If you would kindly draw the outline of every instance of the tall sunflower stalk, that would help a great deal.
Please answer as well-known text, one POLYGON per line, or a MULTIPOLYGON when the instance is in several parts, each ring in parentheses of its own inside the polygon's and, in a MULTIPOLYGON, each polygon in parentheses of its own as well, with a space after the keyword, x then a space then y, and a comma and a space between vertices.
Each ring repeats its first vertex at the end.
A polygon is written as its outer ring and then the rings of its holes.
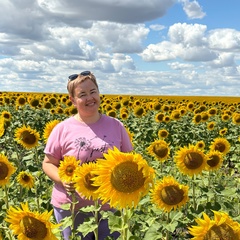
POLYGON ((196 200, 195 185, 195 175, 193 175, 192 178, 192 192, 193 206, 194 210, 198 209, 197 208, 196 200))
MULTIPOLYGON (((70 183, 74 183, 75 174, 77 169, 79 166, 80 161, 79 161, 73 156, 65 156, 63 160, 63 161, 60 162, 60 165, 58 170, 59 176, 62 182, 70 183)), ((75 235, 76 233, 74 225, 75 219, 75 207, 77 203, 76 196, 76 192, 75 191, 73 192, 68 192, 71 196, 72 197, 71 208, 71 217, 72 221, 71 234, 71 238, 72 240, 75 239, 75 235)))
POLYGON ((129 221, 133 213, 133 209, 131 208, 123 208, 121 212, 122 223, 121 230, 121 240, 128 240, 129 225, 129 221))
POLYGON ((4 186, 5 198, 5 203, 7 210, 9 208, 9 204, 8 193, 8 189, 7 185, 4 186))
MULTIPOLYGON (((97 209, 99 208, 99 204, 98 200, 96 200, 94 201, 95 205, 95 209, 94 213, 95 223, 98 225, 99 220, 98 219, 98 215, 99 211, 97 209)), ((100 239, 98 237, 98 227, 95 229, 94 228, 94 232, 95 240, 96 240, 100 239)))
POLYGON ((72 222, 71 231, 71 239, 74 240, 75 238, 76 233, 74 224, 75 222, 75 207, 77 203, 76 198, 75 192, 72 192, 70 193, 72 197, 71 208, 71 218, 72 222))

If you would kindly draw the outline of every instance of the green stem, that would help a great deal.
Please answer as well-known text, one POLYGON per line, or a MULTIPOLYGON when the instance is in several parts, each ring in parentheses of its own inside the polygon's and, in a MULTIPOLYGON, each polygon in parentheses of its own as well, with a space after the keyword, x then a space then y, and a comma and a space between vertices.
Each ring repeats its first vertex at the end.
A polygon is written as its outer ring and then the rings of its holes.
MULTIPOLYGON (((98 207, 99 205, 98 200, 95 200, 95 211, 94 212, 95 222, 98 226, 99 219, 98 221, 98 207)), ((98 237, 98 227, 94 230, 95 240, 96 240, 100 239, 98 237)))
POLYGON ((74 224, 75 222, 75 213, 76 197, 75 192, 73 192, 71 193, 72 197, 71 209, 71 213, 72 224, 71 231, 71 239, 74 240, 75 238, 75 231, 76 233, 74 224))
POLYGON ((196 205, 196 201, 195 188, 195 174, 192 179, 192 191, 193 203, 193 207, 195 211, 197 207, 196 205))
POLYGON ((122 225, 121 234, 122 240, 126 240, 128 239, 128 235, 129 221, 129 211, 131 210, 124 208, 121 213, 122 217, 122 225))
MULTIPOLYGON (((168 212, 167 215, 167 224, 171 223, 170 222, 170 212, 168 212)), ((166 236, 166 240, 169 240, 170 238, 170 234, 168 230, 167 229, 166 236)))
POLYGON ((9 207, 9 203, 8 194, 8 189, 6 185, 5 186, 4 190, 5 188, 5 199, 6 209, 10 208, 9 207))

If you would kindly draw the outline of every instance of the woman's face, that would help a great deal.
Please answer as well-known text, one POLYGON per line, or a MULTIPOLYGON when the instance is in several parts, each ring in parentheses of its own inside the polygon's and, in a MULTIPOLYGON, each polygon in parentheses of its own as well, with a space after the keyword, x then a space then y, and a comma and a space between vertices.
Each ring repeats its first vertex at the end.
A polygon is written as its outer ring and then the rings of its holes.
POLYGON ((97 113, 100 105, 100 98, 99 91, 97 87, 90 79, 86 79, 86 80, 82 82, 75 88, 74 93, 74 97, 70 97, 71 100, 81 116, 89 116, 93 115, 97 113))

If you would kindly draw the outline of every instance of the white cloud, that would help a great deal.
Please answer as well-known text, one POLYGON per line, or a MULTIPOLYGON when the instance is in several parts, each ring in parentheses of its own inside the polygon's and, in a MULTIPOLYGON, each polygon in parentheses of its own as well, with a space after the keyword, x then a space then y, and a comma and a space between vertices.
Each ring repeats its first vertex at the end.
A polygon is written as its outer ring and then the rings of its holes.
POLYGON ((168 64, 172 69, 176 70, 187 69, 192 68, 195 66, 193 64, 189 64, 177 62, 172 62, 174 63, 168 63, 168 64))
POLYGON ((207 24, 200 24, 201 20, 195 21, 191 19, 200 19, 206 15, 197 1, 181 0, 124 0, 120 1, 104 0, 100 1, 96 0, 56 0, 52 1, 44 0, 9 0, 0 2, 0 12, 1 16, 0 27, 0 90, 29 91, 66 92, 66 83, 68 75, 87 69, 92 70, 98 78, 101 92, 105 93, 146 94, 209 94, 220 93, 224 95, 228 93, 223 86, 226 82, 232 94, 239 94, 238 90, 240 86, 240 69, 239 65, 240 53, 240 32, 234 29, 222 28, 208 30, 207 24), (166 15, 171 7, 178 2, 177 7, 182 7, 188 17, 187 22, 176 20, 178 16, 171 15, 168 21, 166 15))
POLYGON ((178 0, 183 3, 183 9, 188 17, 191 19, 200 19, 206 16, 206 14, 207 13, 203 12, 202 8, 196 0, 190 2, 189 0, 178 0))
POLYGON ((166 28, 164 25, 157 24, 153 24, 149 26, 150 29, 154 31, 160 31, 166 28))
POLYGON ((240 51, 240 31, 238 31, 234 29, 214 29, 216 30, 211 30, 209 33, 208 42, 209 40, 209 47, 213 48, 211 49, 224 50, 230 50, 234 51, 235 50, 240 51))

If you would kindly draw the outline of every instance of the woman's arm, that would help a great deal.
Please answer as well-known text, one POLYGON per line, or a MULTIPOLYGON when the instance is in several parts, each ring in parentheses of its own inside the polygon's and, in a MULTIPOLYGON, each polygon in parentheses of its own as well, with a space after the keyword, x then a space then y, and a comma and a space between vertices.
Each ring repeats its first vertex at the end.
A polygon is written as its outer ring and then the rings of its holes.
POLYGON ((46 154, 43 161, 42 166, 43 170, 48 177, 53 181, 56 183, 61 184, 62 184, 61 180, 58 173, 59 160, 48 154, 46 154))

